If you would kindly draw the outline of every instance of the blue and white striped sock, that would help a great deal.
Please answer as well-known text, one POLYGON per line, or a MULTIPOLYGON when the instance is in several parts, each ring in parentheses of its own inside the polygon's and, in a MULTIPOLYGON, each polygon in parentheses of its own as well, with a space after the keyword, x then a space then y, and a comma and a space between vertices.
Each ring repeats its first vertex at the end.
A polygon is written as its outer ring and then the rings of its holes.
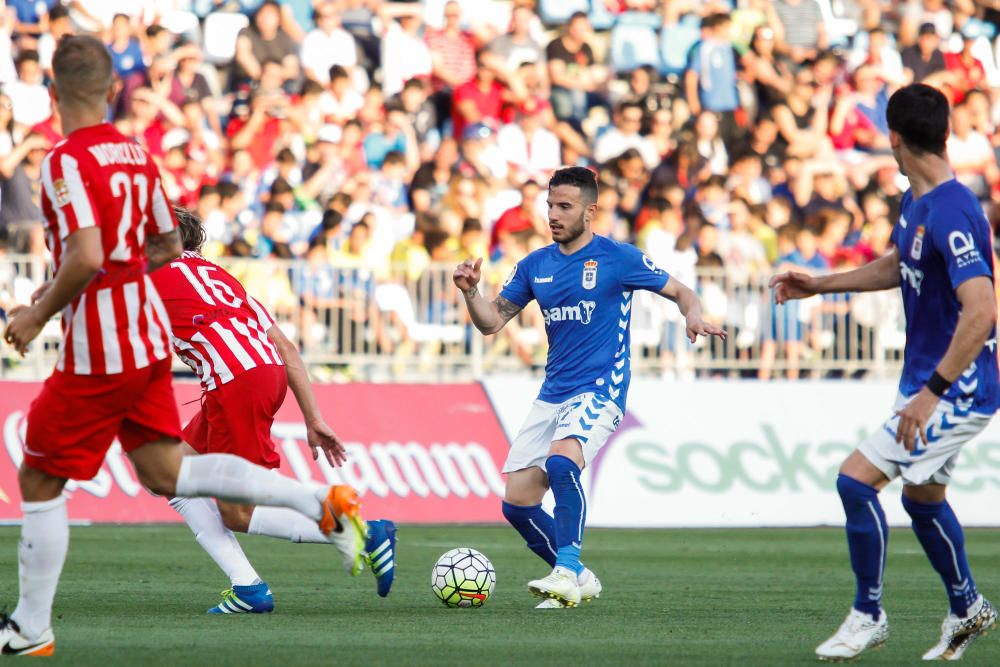
POLYGON ((567 568, 578 574, 583 573, 584 567, 580 561, 580 552, 582 545, 586 511, 586 502, 580 480, 581 470, 573 460, 561 455, 552 455, 546 461, 546 470, 548 474, 549 483, 555 497, 555 519, 557 554, 555 565, 567 568))

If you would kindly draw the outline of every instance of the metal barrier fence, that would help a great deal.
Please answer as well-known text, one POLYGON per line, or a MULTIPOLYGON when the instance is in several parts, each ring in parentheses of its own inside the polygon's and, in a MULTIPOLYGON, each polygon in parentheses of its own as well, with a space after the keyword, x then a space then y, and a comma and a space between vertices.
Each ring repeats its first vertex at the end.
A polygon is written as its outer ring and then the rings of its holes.
MULTIPOLYGON (((435 265, 422 269, 395 267, 380 270, 313 262, 258 259, 220 262, 271 310, 287 335, 297 341, 310 371, 318 380, 427 381, 458 381, 505 373, 542 375, 547 348, 541 312, 532 303, 499 334, 483 338, 471 324, 461 296, 452 284, 453 265, 435 265)), ((733 276, 721 271, 699 271, 695 287, 701 297, 706 318, 728 329, 728 341, 702 339, 692 346, 685 338, 684 323, 675 305, 654 294, 639 292, 633 301, 631 330, 633 374, 672 377, 712 376, 768 378, 783 377, 889 377, 900 370, 904 337, 902 305, 897 292, 816 297, 784 306, 773 306, 767 286, 769 275, 733 276)), ((49 266, 35 257, 0 257, 0 305, 5 311, 16 303, 27 303, 32 292, 49 276, 49 266)), ((2 346, 0 376, 38 379, 49 374, 57 354, 60 329, 57 320, 49 323, 24 360, 8 346, 2 346)), ((510 265, 484 270, 483 294, 493 299, 510 265)))

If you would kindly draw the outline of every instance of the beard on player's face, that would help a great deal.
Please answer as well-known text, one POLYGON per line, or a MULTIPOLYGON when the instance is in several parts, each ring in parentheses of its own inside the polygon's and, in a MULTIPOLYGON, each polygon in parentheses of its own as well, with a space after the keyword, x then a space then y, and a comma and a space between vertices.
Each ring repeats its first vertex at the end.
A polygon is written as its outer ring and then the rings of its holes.
POLYGON ((572 223, 564 221, 560 221, 557 226, 553 227, 550 222, 550 229, 554 241, 561 244, 570 244, 581 236, 585 230, 585 213, 581 213, 578 219, 572 223))

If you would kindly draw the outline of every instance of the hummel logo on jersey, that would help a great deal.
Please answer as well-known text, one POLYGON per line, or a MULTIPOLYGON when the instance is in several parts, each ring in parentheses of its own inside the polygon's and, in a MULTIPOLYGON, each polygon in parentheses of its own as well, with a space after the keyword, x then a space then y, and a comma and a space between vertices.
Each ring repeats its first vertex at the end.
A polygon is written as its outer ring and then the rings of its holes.
POLYGON ((545 326, 553 322, 570 321, 578 321, 585 325, 589 324, 593 313, 596 307, 596 301, 585 301, 581 300, 576 306, 559 306, 542 310, 545 326))
POLYGON ((534 279, 534 283, 538 284, 549 283, 553 283, 553 276, 544 277, 537 277, 537 275, 534 279))

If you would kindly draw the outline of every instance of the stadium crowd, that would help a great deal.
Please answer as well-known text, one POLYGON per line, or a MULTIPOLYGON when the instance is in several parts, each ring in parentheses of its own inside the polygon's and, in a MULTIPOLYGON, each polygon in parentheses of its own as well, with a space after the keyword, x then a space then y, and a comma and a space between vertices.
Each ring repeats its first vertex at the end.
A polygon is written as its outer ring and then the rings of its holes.
MULTIPOLYGON (((770 377, 774 357, 784 357, 791 378, 804 347, 825 345, 800 324, 826 319, 844 305, 827 300, 811 313, 768 307, 762 286, 776 269, 824 271, 863 264, 885 251, 905 183, 892 158, 883 110, 894 88, 920 80, 945 90, 954 107, 948 153, 958 178, 980 196, 991 220, 999 217, 990 199, 1000 188, 997 160, 1000 74, 994 47, 1000 12, 974 0, 555 0, 390 2, 381 0, 144 0, 122 4, 97 0, 8 0, 0 18, 0 240, 6 252, 45 255, 37 193, 42 159, 62 133, 46 88, 54 46, 65 33, 88 32, 104 36, 119 79, 111 121, 158 160, 168 197, 200 214, 208 231, 205 256, 303 260, 286 272, 246 270, 240 278, 278 313, 302 313, 303 344, 337 345, 327 333, 333 324, 372 328, 364 345, 391 352, 402 340, 391 334, 393 319, 412 326, 414 319, 394 285, 418 285, 436 263, 450 266, 469 257, 487 256, 491 283, 497 286, 519 257, 550 240, 545 215, 545 182, 557 165, 583 164, 596 170, 601 190, 595 232, 639 245, 655 262, 702 290, 709 316, 736 330, 732 345, 760 358, 759 377, 770 377)), ((512 331, 512 352, 529 364, 539 359, 534 338, 512 331)), ((460 310, 458 302, 441 295, 432 308, 460 310)), ((679 348, 665 336, 661 351, 665 359, 679 348)), ((445 294, 446 280, 425 286, 445 294)))

